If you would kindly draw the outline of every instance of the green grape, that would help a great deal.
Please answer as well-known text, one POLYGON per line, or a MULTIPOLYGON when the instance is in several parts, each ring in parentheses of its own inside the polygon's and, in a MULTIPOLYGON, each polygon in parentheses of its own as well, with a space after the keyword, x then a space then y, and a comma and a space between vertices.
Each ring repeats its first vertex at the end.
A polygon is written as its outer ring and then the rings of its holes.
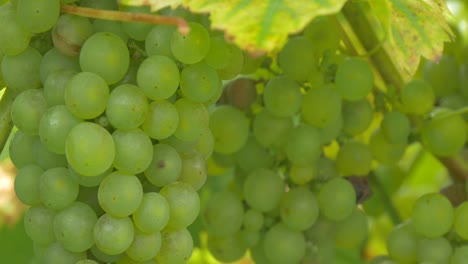
POLYGON ((228 263, 233 262, 242 258, 245 254, 247 249, 240 232, 232 235, 224 236, 218 236, 208 235, 207 243, 207 247, 211 254, 219 261, 224 263, 228 263))
POLYGON ((280 201, 282 195, 284 191, 284 183, 280 176, 273 171, 268 169, 263 168, 259 168, 249 173, 247 177, 244 182, 243 189, 244 193, 244 197, 248 205, 252 208, 261 212, 267 212, 272 210, 276 208, 280 201))
POLYGON ((214 148, 214 139, 213 134, 209 128, 206 128, 202 133, 195 146, 195 148, 205 159, 206 160, 212 155, 214 148))
POLYGON ((401 101, 403 105, 403 109, 407 112, 412 114, 421 115, 427 114, 434 106, 435 100, 435 96, 430 84, 423 80, 414 79, 405 84, 405 85, 401 90, 401 101))
POLYGON ((377 130, 371 137, 369 144, 372 154, 375 160, 379 161, 381 163, 388 165, 392 165, 397 163, 402 157, 406 149, 406 142, 402 143, 390 143, 382 130, 377 130))
POLYGON ((32 147, 32 154, 34 159, 34 163, 38 165, 43 169, 47 169, 59 167, 67 167, 67 160, 65 155, 57 154, 50 151, 47 148, 41 141, 39 137, 35 137, 32 147))
POLYGON ((179 113, 177 107, 173 104, 165 100, 159 100, 151 103, 148 109, 147 116, 142 125, 143 130, 150 138, 161 140, 169 137, 175 133, 178 127, 179 123, 179 113))
POLYGON ((99 186, 103 179, 112 172, 112 169, 110 168, 103 173, 98 175, 88 176, 84 176, 79 174, 71 168, 69 168, 68 167, 70 176, 82 186, 87 187, 94 187, 99 186))
POLYGON ((412 221, 415 231, 421 235, 431 238, 439 237, 447 233, 451 229, 454 219, 454 210, 449 200, 441 194, 437 193, 430 193, 420 197, 415 203, 412 212, 412 221))
POLYGON ((53 48, 45 53, 41 61, 40 68, 40 78, 42 83, 46 82, 47 78, 51 73, 62 70, 72 70, 78 72, 80 71, 79 61, 75 58, 64 55, 56 48, 53 48))
POLYGON ((55 263, 72 264, 76 264, 79 260, 86 259, 86 252, 79 252, 77 253, 71 252, 63 248, 63 247, 60 243, 56 242, 50 244, 45 251, 43 257, 43 263, 55 263))
POLYGON ((356 207, 356 195, 355 190, 352 184, 347 180, 340 177, 335 178, 327 182, 322 186, 318 195, 318 200, 320 208, 320 211, 326 219, 333 221, 342 221, 349 217, 352 214, 356 207))
POLYGON ((122 253, 128 249, 132 243, 134 239, 134 227, 132 221, 129 217, 121 218, 115 218, 107 214, 103 214, 97 221, 94 227, 93 233, 95 242, 98 249, 107 254, 112 255, 116 255, 122 253))
POLYGON ((455 248, 454 252, 450 259, 450 264, 464 264, 468 258, 468 246, 464 245, 466 246, 460 246, 455 248))
POLYGON ((140 65, 137 72, 137 82, 148 98, 155 100, 167 99, 175 93, 179 85, 180 78, 178 67, 172 59, 168 57, 160 55, 152 55, 144 60, 140 65))
POLYGON ((60 0, 18 0, 16 7, 17 7, 16 14, 19 22, 24 28, 30 32, 34 33, 38 33, 45 32, 52 28, 55 25, 60 13, 60 0))
POLYGON ((16 127, 24 132, 29 135, 37 135, 39 131, 39 125, 41 118, 47 110, 47 103, 44 97, 42 90, 31 89, 23 92, 16 97, 12 105, 11 110, 11 116, 12 120, 16 127))
POLYGON ((85 42, 93 33, 93 27, 89 19, 85 17, 68 14, 62 14, 58 19, 53 29, 52 34, 52 38, 54 45, 59 51, 65 55, 70 56, 78 56, 82 47, 85 42))
POLYGON ((72 252, 78 253, 89 249, 94 243, 93 231, 97 218, 96 214, 91 207, 84 203, 78 202, 74 202, 73 204, 56 214, 53 223, 55 236, 64 248, 72 252))
POLYGON ((299 165, 305 165, 313 162, 317 160, 321 153, 321 137, 320 133, 318 129, 308 125, 304 124, 300 124, 300 125, 292 129, 289 134, 289 140, 286 144, 285 149, 288 159, 294 164, 299 165))
POLYGON ((182 160, 180 156, 176 150, 172 146, 162 143, 158 143, 153 146, 153 155, 151 163, 148 167, 144 172, 146 178, 149 182, 158 187, 162 187, 176 181, 180 174, 182 169, 182 160))
POLYGON ((82 119, 89 119, 97 117, 105 111, 109 95, 109 89, 105 81, 99 75, 89 72, 81 72, 70 78, 65 87, 64 96, 65 102, 69 110, 76 116, 82 119))
POLYGON ((320 55, 327 50, 334 51, 339 48, 340 40, 340 33, 338 29, 334 23, 331 17, 325 16, 321 16, 313 19, 305 28, 303 35, 313 41, 314 47, 318 50, 320 55))
POLYGON ((196 191, 190 184, 182 182, 174 182, 167 185, 161 189, 160 193, 167 201, 169 205, 170 211, 170 218, 167 227, 174 230, 181 229, 185 228, 194 222, 198 215, 200 210, 200 199, 196 191))
POLYGON ((298 188, 293 188, 286 192, 281 199, 279 207, 280 211, 281 219, 285 226, 292 230, 297 231, 303 231, 309 228, 317 221, 319 214, 319 205, 315 196, 312 192, 305 187, 296 187, 298 188))
POLYGON ((438 97, 446 96, 456 91, 460 88, 458 64, 456 58, 450 55, 443 55, 437 63, 428 60, 424 65, 423 72, 424 78, 432 87, 434 94, 438 97))
POLYGON ((155 25, 149 32, 146 36, 145 43, 145 50, 148 56, 156 55, 160 55, 168 57, 172 59, 173 57, 171 49, 171 38, 177 28, 172 25, 155 25))
POLYGON ((450 114, 450 110, 441 109, 442 111, 432 119, 426 123, 421 132, 421 137, 423 145, 432 153, 438 156, 452 156, 462 149, 467 139, 466 124, 463 118, 459 115, 452 115, 444 117, 445 114, 450 114))
POLYGON ((244 55, 241 49, 238 47, 234 45, 228 45, 228 55, 227 60, 228 62, 226 66, 217 70, 220 79, 225 80, 229 80, 234 78, 238 75, 239 75, 241 71, 244 64, 244 55))
POLYGON ((356 101, 365 98, 373 88, 374 77, 373 74, 372 69, 368 62, 358 58, 347 58, 338 68, 335 78, 335 83, 337 88, 343 99, 350 101, 356 101))
POLYGON ((264 246, 263 239, 261 239, 257 244, 249 249, 252 260, 257 264, 270 264, 270 262, 267 258, 264 250, 264 246))
POLYGON ((115 145, 115 150, 116 152, 113 164, 116 169, 122 171, 132 174, 136 174, 141 173, 147 169, 151 162, 153 155, 153 146, 150 138, 140 129, 126 130, 128 131, 120 130, 114 131, 112 135, 115 145))
POLYGON ((231 106, 221 106, 212 113, 210 117, 210 128, 213 134, 215 142, 214 151, 223 154, 230 154, 239 151, 246 143, 248 139, 249 129, 249 121, 241 111, 231 106))
POLYGON ((160 250, 154 259, 158 263, 182 264, 187 263, 192 253, 193 245, 193 241, 189 231, 186 229, 182 229, 178 230, 168 230, 162 232, 162 244, 160 250))
POLYGON ((206 128, 208 127, 210 123, 209 121, 210 117, 207 109, 203 104, 199 103, 192 102, 184 98, 180 98, 174 104, 177 110, 179 116, 179 120, 176 131, 174 132, 174 136, 183 141, 194 141, 198 139, 206 128))
POLYGON ((235 153, 237 165, 245 172, 249 172, 255 169, 264 167, 265 168, 270 167, 273 163, 273 156, 264 147, 259 144, 255 137, 251 135, 245 144, 239 151, 235 153))
POLYGON ((244 212, 243 204, 237 195, 228 191, 223 191, 211 195, 206 205, 202 215, 203 222, 207 232, 211 235, 224 237, 227 236, 232 236, 240 230, 243 222, 244 212))
POLYGON ((180 175, 178 180, 182 182, 189 183, 194 189, 198 191, 204 184, 207 178, 207 168, 205 159, 203 155, 197 151, 193 151, 193 152, 182 155, 182 167, 180 175))
POLYGON ((55 211, 46 207, 42 205, 37 205, 29 208, 26 212, 24 216, 24 228, 27 235, 36 243, 40 245, 48 245, 55 241, 55 238, 53 226, 53 222, 55 215, 55 211))
POLYGON ((302 36, 290 38, 278 55, 278 63, 281 68, 286 76, 293 80, 297 81, 302 82, 307 80, 311 69, 315 68, 318 63, 314 48, 314 43, 308 38, 302 36))
POLYGON ((389 143, 398 144, 406 144, 407 140, 410 133, 410 122, 407 116, 400 112, 396 111, 388 112, 384 115, 381 125, 382 132, 386 138, 389 143))
POLYGON ((373 117, 373 111, 372 106, 367 99, 362 99, 355 101, 344 101, 342 106, 343 126, 343 131, 347 134, 352 135, 356 135, 361 133, 365 131, 370 125, 372 121, 373 117))
POLYGON ((264 215, 260 212, 254 209, 248 209, 245 213, 243 219, 243 227, 245 230, 254 231, 261 231, 259 230, 263 227, 264 221, 264 215))
POLYGON ((210 43, 210 48, 205 58, 204 57, 204 62, 215 69, 221 69, 227 66, 229 62, 229 56, 230 52, 229 45, 222 36, 215 36, 217 37, 212 37, 210 43))
POLYGON ((118 218, 123 218, 129 216, 136 211, 140 204, 143 196, 143 189, 139 180, 136 176, 122 173, 123 172, 113 172, 104 179, 99 186, 98 193, 98 197, 99 203, 103 210, 110 216, 118 218))
POLYGON ((78 261, 77 260, 76 264, 97 264, 99 263, 95 261, 90 259, 83 259, 78 261))
POLYGON ((79 60, 80 60, 80 65, 83 71, 96 73, 102 77, 108 84, 112 84, 116 83, 124 77, 129 67, 130 59, 128 48, 122 40, 115 34, 108 32, 98 32, 88 38, 81 48, 79 60))
POLYGON ((72 204, 76 199, 78 195, 79 191, 79 184, 72 178, 71 178, 67 169, 63 167, 57 167, 46 170, 40 177, 39 188, 39 194, 41 202, 47 207, 56 210, 60 210, 65 208, 72 204))
POLYGON ((42 59, 42 55, 34 48, 29 47, 17 55, 5 55, 2 60, 1 67, 1 71, 4 81, 9 89, 19 92, 29 89, 39 88, 41 86, 40 77, 40 64, 42 59))
POLYGON ((418 261, 424 263, 448 263, 453 251, 452 247, 450 243, 446 238, 442 237, 435 238, 427 238, 421 239, 418 243, 418 261))
POLYGON ((241 232, 240 230, 240 235, 245 246, 249 247, 249 248, 256 245, 260 241, 260 237, 261 235, 259 231, 243 230, 241 232))
POLYGON ((334 239, 337 247, 342 248, 354 249, 360 247, 367 238, 368 234, 368 222, 366 214, 359 209, 355 208, 349 216, 343 220, 335 224, 335 228, 334 239))
POLYGON ((129 36, 123 31, 122 24, 120 21, 116 21, 100 19, 95 19, 92 23, 93 31, 96 32, 110 32, 115 34, 121 38, 124 43, 128 43, 129 36))
POLYGON ((464 239, 468 239, 468 202, 463 202, 455 209, 454 228, 455 232, 462 238, 464 239))
POLYGON ((282 223, 279 223, 275 225, 265 234, 263 248, 267 259, 274 263, 299 263, 302 258, 304 257, 306 249, 306 242, 303 234, 297 231, 293 231, 289 229, 282 223))
POLYGON ((96 124, 88 122, 82 122, 71 129, 66 140, 66 157, 71 167, 80 174, 86 176, 92 176, 101 174, 110 168, 114 160, 115 154, 115 144, 111 135, 107 130, 96 124))
POLYGON ((117 254, 107 254, 103 252, 96 245, 94 245, 91 247, 90 252, 94 258, 100 261, 107 263, 113 263, 120 260, 124 255, 123 253, 117 254))
MULTIPOLYGON (((161 143, 167 144, 173 148, 181 155, 185 154, 190 153, 195 150, 196 145, 197 141, 187 141, 181 140, 174 136, 169 137, 169 138, 161 140, 161 143)), ((208 126, 206 129, 210 130, 208 126)))
POLYGON ((343 119, 341 115, 339 113, 338 117, 333 120, 328 124, 324 127, 320 128, 319 130, 321 137, 321 142, 323 145, 327 145, 331 143, 335 140, 341 135, 343 127, 343 119))
POLYGON ((66 106, 62 105, 58 105, 48 109, 43 115, 40 121, 39 128, 39 135, 42 143, 52 152, 59 154, 65 154, 65 146, 66 138, 70 130, 76 125, 82 121, 77 118, 68 110, 66 106))
POLYGON ((127 130, 136 128, 143 124, 146 118, 149 107, 147 98, 139 87, 131 84, 123 84, 114 88, 111 92, 107 103, 106 114, 108 120, 112 126, 118 129, 123 129, 127 130))
POLYGON ((257 141, 263 146, 269 148, 269 147, 280 148, 289 140, 289 132, 293 126, 293 122, 291 118, 282 118, 274 116, 266 110, 263 110, 255 116, 252 125, 253 133, 257 141))
POLYGON ((215 70, 211 67, 205 63, 201 62, 185 67, 182 71, 180 77, 180 88, 182 93, 184 97, 194 102, 204 103, 214 96, 218 88, 219 79, 217 74, 215 70))
POLYGON ((292 164, 289 171, 289 177, 294 184, 300 185, 304 185, 310 182, 317 177, 318 172, 317 167, 314 163, 314 165, 308 164, 304 165, 300 165, 292 164))
POLYGON ((390 257, 399 263, 404 264, 416 263, 418 251, 418 243, 420 238, 418 234, 413 230, 413 226, 410 222, 406 222, 395 227, 390 233, 387 238, 387 249, 390 257))
POLYGON ((339 94, 333 84, 329 84, 319 87, 310 89, 304 97, 302 104, 302 116, 306 123, 318 127, 322 128, 327 126, 333 122, 334 120, 338 119, 341 114, 341 99, 339 94))
POLYGON ((357 141, 350 141, 345 143, 341 146, 336 158, 337 168, 342 174, 346 176, 355 175, 359 175, 363 176, 368 174, 370 172, 372 163, 372 155, 371 150, 368 146, 361 142, 357 141))
POLYGON ((6 55, 13 56, 19 54, 27 49, 30 43, 31 33, 24 29, 17 20, 16 13, 12 5, 4 5, 1 7, 7 9, 0 13, 0 34, 3 38, 0 38, 0 50, 6 55))
POLYGON ((331 179, 339 176, 338 168, 337 167, 335 161, 332 160, 326 157, 322 157, 318 159, 317 164, 317 179, 320 181, 327 181, 331 179))
POLYGON ((135 226, 144 233, 149 234, 157 232, 163 229, 167 224, 169 220, 169 214, 170 210, 169 205, 167 201, 163 196, 158 193, 154 192, 148 192, 143 195, 142 201, 139 206, 132 216, 135 226))
POLYGON ((130 258, 136 261, 148 261, 154 258, 160 250, 162 242, 162 237, 160 231, 149 234, 142 233, 141 231, 135 230, 135 236, 133 241, 129 248, 125 252, 130 258))
POLYGON ((16 197, 24 204, 32 206, 37 205, 41 203, 39 193, 39 188, 40 178, 44 170, 40 167, 34 164, 28 164, 19 169, 15 177, 14 186, 16 197))
POLYGON ((17 130, 11 140, 8 151, 10 158, 16 168, 20 169, 34 162, 34 156, 32 151, 33 145, 37 137, 33 136, 29 136, 20 130, 17 130))
POLYGON ((268 82, 265 87, 263 96, 265 107, 272 115, 279 117, 288 117, 293 115, 298 112, 301 106, 302 96, 299 85, 295 82, 288 78, 283 76, 279 76, 281 77, 276 77, 268 82))
POLYGON ((65 105, 65 100, 64 96, 66 84, 70 79, 79 72, 72 70, 59 70, 49 74, 44 84, 44 88, 43 93, 47 103, 48 107, 59 105, 65 105))
POLYGON ((198 62, 202 60, 207 54, 210 48, 210 39, 208 31, 201 25, 196 23, 190 22, 188 25, 190 30, 188 34, 184 35, 178 31, 174 31, 171 40, 171 51, 175 58, 183 63, 188 64, 193 64, 198 62))
MULTIPOLYGON (((125 33, 131 38, 138 41, 144 41, 148 33, 152 28, 153 25, 148 23, 140 22, 122 22, 122 28, 125 33)), ((150 8, 150 7, 146 5, 142 6, 128 6, 124 5, 123 8, 126 12, 149 14, 151 13, 150 8)))

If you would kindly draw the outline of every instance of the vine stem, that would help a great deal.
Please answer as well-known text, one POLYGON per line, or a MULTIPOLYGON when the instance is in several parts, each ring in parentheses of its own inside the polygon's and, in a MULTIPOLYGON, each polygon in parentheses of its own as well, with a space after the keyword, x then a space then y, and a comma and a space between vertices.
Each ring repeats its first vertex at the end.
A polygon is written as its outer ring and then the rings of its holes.
POLYGON ((466 106, 459 109, 452 111, 449 112, 445 114, 445 113, 440 114, 435 116, 434 119, 442 119, 454 116, 459 115, 466 113, 468 113, 468 106, 466 106))
POLYGON ((161 24, 176 25, 180 33, 184 35, 188 34, 190 29, 186 21, 180 17, 164 16, 155 15, 149 14, 126 12, 121 11, 105 10, 101 10, 90 8, 82 7, 71 5, 61 5, 61 12, 86 17, 118 21, 141 22, 153 24, 161 24))

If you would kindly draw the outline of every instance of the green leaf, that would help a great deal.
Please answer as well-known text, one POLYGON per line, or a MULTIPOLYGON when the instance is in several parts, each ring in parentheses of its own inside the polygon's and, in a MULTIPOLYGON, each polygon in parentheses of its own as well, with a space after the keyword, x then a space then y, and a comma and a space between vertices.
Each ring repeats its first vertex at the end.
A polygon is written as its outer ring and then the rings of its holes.
POLYGON ((174 7, 181 2, 183 6, 196 13, 209 13, 213 28, 225 31, 227 35, 240 47, 251 52, 260 54, 267 53, 279 50, 285 43, 289 34, 299 32, 314 18, 318 16, 337 13, 342 7, 347 0, 296 0, 292 1, 288 0, 177 0, 173 1, 149 0, 121 0, 121 4, 136 5, 151 5, 153 10, 157 9, 170 5, 174 7))

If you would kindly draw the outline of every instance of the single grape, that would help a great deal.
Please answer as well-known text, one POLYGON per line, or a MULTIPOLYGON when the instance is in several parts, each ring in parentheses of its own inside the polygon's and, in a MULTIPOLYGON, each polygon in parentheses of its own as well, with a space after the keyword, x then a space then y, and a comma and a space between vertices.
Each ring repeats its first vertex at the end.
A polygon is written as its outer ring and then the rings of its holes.
MULTIPOLYGON (((152 24, 141 22, 135 22, 131 21, 133 22, 122 22, 122 28, 125 33, 131 38, 138 41, 144 41, 148 33, 152 28, 152 24)), ((146 5, 142 6, 132 6, 124 5, 120 7, 127 12, 149 14, 151 13, 150 8, 150 7, 146 5)))
POLYGON ((208 235, 207 244, 208 249, 215 258, 219 261, 224 263, 228 262, 232 262, 241 259, 245 254, 247 249, 240 232, 232 235, 222 236, 208 235))
POLYGON ((11 55, 5 55, 2 60, 1 65, 1 71, 4 81, 9 88, 17 92, 26 91, 24 90, 38 88, 41 86, 40 73, 40 64, 42 59, 42 55, 34 48, 29 47, 19 54, 11 55))
POLYGON ((425 238, 420 240, 418 244, 418 261, 423 263, 427 262, 428 263, 449 263, 449 260, 453 252, 452 246, 446 238, 442 237, 435 238, 425 238))
POLYGON ((180 78, 178 67, 172 59, 168 57, 160 55, 152 55, 145 59, 140 65, 137 72, 137 82, 147 97, 153 100, 158 100, 167 99, 175 93, 179 85, 180 78))
POLYGON ((43 257, 43 263, 70 263, 70 264, 78 262, 79 260, 86 259, 86 252, 81 252, 75 253, 67 250, 58 242, 54 242, 49 245, 45 251, 43 257))
POLYGON ((175 58, 183 63, 188 64, 193 64, 198 62, 202 60, 207 54, 210 48, 210 39, 208 31, 201 25, 196 23, 190 22, 188 25, 190 29, 189 33, 185 35, 182 34, 178 31, 174 31, 171 40, 171 50, 175 58))
POLYGON ((224 236, 232 236, 239 231, 242 225, 244 214, 244 209, 241 200, 234 193, 226 191, 214 193, 208 201, 203 212, 202 217, 205 228, 210 235, 226 237, 224 236))
POLYGON ((160 100, 150 103, 147 114, 142 126, 143 131, 151 138, 161 140, 169 137, 175 133, 178 127, 179 123, 179 113, 175 105, 165 100, 160 100))
POLYGON ((203 104, 199 103, 192 102, 185 98, 181 98, 174 103, 177 110, 179 116, 179 120, 176 131, 174 132, 174 136, 183 141, 194 141, 198 139, 206 128, 209 126, 210 122, 209 120, 210 118, 207 108, 203 104))
POLYGON ((256 139, 262 146, 267 147, 281 148, 288 141, 289 137, 289 131, 293 126, 293 122, 291 118, 282 118, 274 116, 266 110, 263 110, 255 116, 252 125, 253 133, 256 139))
POLYGON ((320 87, 310 89, 304 97, 302 104, 302 116, 306 123, 318 127, 322 128, 327 126, 333 122, 333 121, 338 119, 341 114, 341 98, 339 94, 336 89, 335 85, 331 84, 327 84, 320 87))
POLYGON ((200 137, 196 143, 195 148, 205 159, 206 160, 211 156, 214 150, 214 139, 213 134, 209 128, 206 128, 202 133, 200 137))
POLYGON ((21 130, 25 133, 29 135, 37 135, 39 132, 39 126, 41 118, 45 113, 47 109, 47 103, 44 97, 42 90, 30 89, 23 92, 17 96, 13 102, 11 109, 11 117, 13 122, 17 128, 21 130))
POLYGON ((431 238, 439 237, 447 233, 451 229, 454 219, 454 210, 449 200, 441 194, 437 193, 430 193, 420 197, 415 203, 412 212, 412 223, 415 231, 421 235, 431 238))
POLYGON ((438 97, 446 96, 458 90, 460 86, 458 65, 457 61, 455 57, 450 55, 443 55, 437 63, 429 60, 424 65, 423 71, 424 79, 429 82, 435 95, 438 97))
POLYGON ((401 90, 401 100, 405 111, 412 114, 421 115, 427 114, 433 108, 435 101, 435 96, 430 84, 423 80, 415 79, 405 84, 405 85, 401 90))
POLYGON ((389 143, 399 144, 406 143, 408 137, 410 133, 410 122, 407 116, 400 112, 395 111, 385 113, 384 117, 382 121, 381 126, 382 131, 389 143))
POLYGON ((366 97, 368 93, 372 90, 373 86, 374 78, 373 74, 372 69, 368 62, 358 58, 348 58, 339 65, 335 78, 335 82, 337 89, 341 95, 343 99, 350 101, 356 101, 366 97))
POLYGON ((245 213, 243 219, 243 228, 246 230, 254 231, 258 231, 263 227, 264 221, 264 215, 260 212, 254 209, 248 209, 245 213))
POLYGON ((56 105, 65 105, 65 101, 64 96, 66 84, 70 79, 78 73, 77 71, 64 69, 66 70, 61 70, 55 71, 49 74, 44 84, 44 91, 43 89, 44 96, 47 102, 48 108, 56 105))
POLYGON ((237 152, 244 146, 248 139, 249 129, 249 121, 241 111, 231 106, 221 106, 211 113, 210 120, 210 128, 213 134, 215 142, 214 151, 223 154, 229 154, 237 152))
POLYGON ((387 238, 387 249, 391 258, 399 263, 416 263, 417 259, 418 242, 421 237, 414 231, 413 226, 410 222, 406 222, 395 227, 390 233, 387 238))
POLYGON ((318 173, 317 166, 314 164, 299 165, 293 164, 290 168, 289 172, 289 176, 291 180, 294 184, 300 185, 304 185, 316 178, 318 173))
POLYGON ((341 146, 336 158, 337 168, 343 175, 347 176, 354 175, 358 175, 363 176, 368 174, 371 168, 372 160, 372 156, 371 151, 369 147, 363 143, 358 141, 350 141, 345 143, 341 146))
POLYGON ((115 150, 116 152, 113 164, 116 169, 131 174, 136 174, 141 173, 147 169, 151 162, 153 155, 153 146, 150 138, 140 129, 133 129, 131 130, 115 130, 112 135, 115 145, 115 150))
POLYGON ((46 52, 42 58, 40 66, 40 78, 42 83, 45 83, 49 75, 57 71, 65 70, 69 70, 79 72, 80 68, 78 60, 75 58, 64 55, 56 48, 52 48, 46 52))
POLYGON ((39 205, 41 202, 39 194, 39 188, 40 178, 44 170, 40 167, 32 163, 26 165, 19 169, 15 177, 14 186, 16 197, 23 203, 30 206, 39 205))
POLYGON ((244 63, 244 55, 241 49, 235 45, 231 44, 232 45, 228 45, 228 51, 227 62, 229 63, 222 68, 217 70, 219 77, 223 80, 229 80, 234 78, 241 73, 242 68, 244 63))
POLYGON ((147 33, 145 41, 145 50, 148 56, 156 55, 160 55, 168 57, 173 58, 171 47, 171 38, 174 32, 177 28, 172 25, 156 25, 147 33))
POLYGON ((335 178, 327 182, 322 186, 318 195, 318 200, 320 208, 320 212, 328 219, 332 221, 342 221, 349 217, 352 214, 356 207, 356 195, 355 190, 352 184, 347 180, 340 177, 335 178))
POLYGON ((65 155, 59 154, 54 153, 48 150, 46 146, 42 143, 39 137, 34 137, 34 141, 32 147, 32 155, 34 159, 34 163, 38 165, 44 169, 49 169, 59 167, 67 167, 67 160, 65 155))
POLYGON ((131 245, 125 252, 129 257, 135 261, 148 261, 154 258, 160 250, 162 242, 162 237, 159 231, 149 234, 142 233, 141 231, 135 230, 135 234, 134 239, 131 245))
POLYGON ((53 226, 53 221, 56 214, 57 213, 53 210, 41 205, 29 207, 24 216, 24 228, 27 235, 36 243, 40 245, 48 245, 55 241, 55 238, 53 226))
POLYGON ((7 55, 12 56, 16 55, 22 52, 28 48, 30 41, 31 33, 24 29, 17 19, 16 13, 12 5, 4 5, 1 7, 7 9, 0 13, 0 34, 3 38, 0 38, 0 50, 7 55))
POLYGON ((346 134, 352 135, 356 135, 361 133, 365 131, 370 125, 372 121, 373 117, 373 111, 372 106, 367 99, 363 99, 355 101, 344 101, 342 107, 343 125, 343 129, 346 134))
POLYGON ((308 125, 304 124, 300 124, 300 125, 292 129, 289 134, 289 140, 286 144, 285 148, 286 154, 289 160, 294 164, 301 165, 305 165, 313 162, 317 160, 321 153, 321 137, 320 133, 318 129, 308 125))
POLYGON ((180 175, 178 179, 179 181, 189 183, 194 189, 198 191, 204 184, 207 178, 207 168, 205 159, 203 155, 197 151, 192 152, 188 153, 182 155, 182 169, 180 175))
POLYGON ((132 216, 135 226, 144 233, 149 234, 157 232, 163 229, 167 224, 169 220, 169 216, 170 210, 169 205, 167 201, 163 196, 158 193, 154 192, 148 192, 143 195, 142 201, 139 206, 132 216))
POLYGON ((462 202, 455 210, 454 229, 457 234, 464 239, 467 239, 468 237, 468 202, 462 202))
POLYGON ((111 125, 118 129, 125 129, 125 130, 137 128, 143 123, 146 118, 149 107, 148 100, 141 89, 137 86, 130 84, 122 84, 112 90, 107 103, 106 115, 111 125))
POLYGON ((293 231, 288 228, 282 223, 279 223, 275 225, 265 234, 263 247, 266 257, 271 261, 275 263, 298 263, 304 257, 306 249, 306 242, 304 237, 302 233, 297 231, 293 231))
POLYGON ((248 205, 254 209, 263 212, 267 212, 272 210, 276 208, 280 201, 282 195, 284 191, 284 183, 278 174, 271 170, 263 168, 259 168, 249 173, 243 185, 244 197, 248 205))
POLYGON ((174 182, 167 185, 161 189, 160 193, 167 201, 169 205, 170 211, 170 218, 167 227, 175 230, 185 228, 194 222, 199 213, 200 209, 200 199, 197 192, 190 184, 181 182, 174 182))
POLYGON ((375 160, 379 161, 381 163, 388 165, 392 165, 397 163, 402 157, 405 151, 407 146, 406 142, 400 143, 393 143, 389 141, 382 130, 377 130, 371 137, 369 144, 372 154, 375 160))
POLYGON ((367 238, 369 230, 367 217, 365 213, 355 207, 352 212, 348 217, 341 221, 335 224, 335 232, 334 238, 336 245, 340 248, 344 248, 353 249, 359 247, 367 238))
POLYGON ((158 263, 184 264, 189 260, 192 253, 193 247, 193 240, 190 233, 187 229, 182 229, 178 230, 168 230, 162 232, 162 244, 160 250, 154 259, 158 263))
POLYGON ((289 39, 285 46, 283 48, 278 55, 278 63, 285 75, 289 77, 290 79, 302 82, 307 80, 310 72, 318 63, 317 56, 314 49, 314 43, 308 38, 301 36, 289 39))
POLYGON ((181 172, 182 166, 182 160, 180 156, 176 150, 172 146, 162 143, 153 145, 153 157, 151 162, 147 169, 144 172, 146 178, 149 182, 158 187, 162 187, 176 181, 179 176, 181 172))
POLYGON ((75 199, 77 198, 79 190, 79 184, 72 178, 71 178, 67 169, 63 167, 55 167, 47 170, 41 175, 39 185, 39 193, 40 199, 43 204, 49 208, 56 210, 60 210, 65 208, 72 204, 75 199))
POLYGON ((205 63, 214 68, 215 69, 221 69, 225 67, 228 63, 230 50, 229 49, 229 45, 222 36, 215 36, 210 39, 210 48, 205 58, 204 59, 205 63))
POLYGON ((103 214, 97 221, 94 227, 93 233, 95 242, 97 247, 103 252, 110 255, 116 255, 122 253, 129 248, 132 243, 134 239, 134 227, 132 221, 129 217, 121 218, 115 218, 107 214, 103 214))
POLYGON ((24 28, 30 32, 35 33, 39 33, 47 31, 53 27, 56 23, 60 13, 60 0, 18 0, 16 6, 17 7, 16 14, 19 22, 24 28))
POLYGON ((65 55, 70 56, 78 56, 82 47, 85 42, 93 33, 93 27, 89 19, 85 17, 68 14, 62 14, 58 19, 53 29, 52 34, 52 38, 54 45, 59 51, 65 55))
POLYGON ((318 218, 319 214, 319 205, 317 200, 314 194, 309 190, 305 187, 296 187, 298 188, 293 188, 286 192, 281 199, 279 206, 281 219, 286 226, 292 230, 297 231, 303 231, 311 227, 315 223, 318 218))
POLYGON ((217 72, 212 67, 205 63, 201 62, 185 67, 182 71, 180 77, 180 89, 184 97, 194 102, 204 103, 214 96, 218 89, 219 78, 217 72))
POLYGON ((258 168, 266 168, 270 167, 273 163, 273 156, 269 153, 267 149, 260 145, 253 135, 251 135, 244 146, 235 154, 237 164, 243 171, 248 172, 258 168))
POLYGON ((276 77, 267 83, 264 89, 264 93, 263 97, 266 109, 273 115, 279 117, 288 117, 293 115, 298 112, 301 106, 302 98, 299 85, 294 81, 284 76, 279 76, 281 77, 276 77))

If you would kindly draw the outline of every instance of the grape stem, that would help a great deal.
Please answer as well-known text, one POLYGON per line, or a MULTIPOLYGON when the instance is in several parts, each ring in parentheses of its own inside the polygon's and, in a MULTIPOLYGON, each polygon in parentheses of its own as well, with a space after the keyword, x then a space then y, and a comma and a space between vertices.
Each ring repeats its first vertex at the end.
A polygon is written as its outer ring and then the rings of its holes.
POLYGON ((385 187, 380 180, 374 173, 370 173, 368 176, 369 180, 371 183, 376 189, 375 191, 379 193, 381 196, 381 200, 383 205, 390 217, 394 225, 399 225, 402 221, 397 209, 396 208, 391 199, 390 196, 385 188, 385 187))
POLYGON ((13 123, 11 117, 11 109, 13 101, 17 94, 13 92, 6 88, 2 97, 0 101, 0 149, 2 152, 5 151, 4 148, 9 136, 11 133, 13 127, 13 123))
POLYGON ((105 10, 101 10, 90 8, 82 7, 71 5, 61 5, 61 12, 86 17, 118 21, 141 22, 153 24, 161 24, 176 25, 178 29, 181 34, 185 35, 189 33, 189 27, 186 21, 180 17, 164 16, 155 15, 149 14, 126 12, 121 11, 105 10))
POLYGON ((442 119, 454 116, 459 115, 466 113, 468 113, 468 106, 463 107, 456 110, 445 113, 439 114, 441 115, 437 115, 433 118, 434 120, 441 119, 442 119))

